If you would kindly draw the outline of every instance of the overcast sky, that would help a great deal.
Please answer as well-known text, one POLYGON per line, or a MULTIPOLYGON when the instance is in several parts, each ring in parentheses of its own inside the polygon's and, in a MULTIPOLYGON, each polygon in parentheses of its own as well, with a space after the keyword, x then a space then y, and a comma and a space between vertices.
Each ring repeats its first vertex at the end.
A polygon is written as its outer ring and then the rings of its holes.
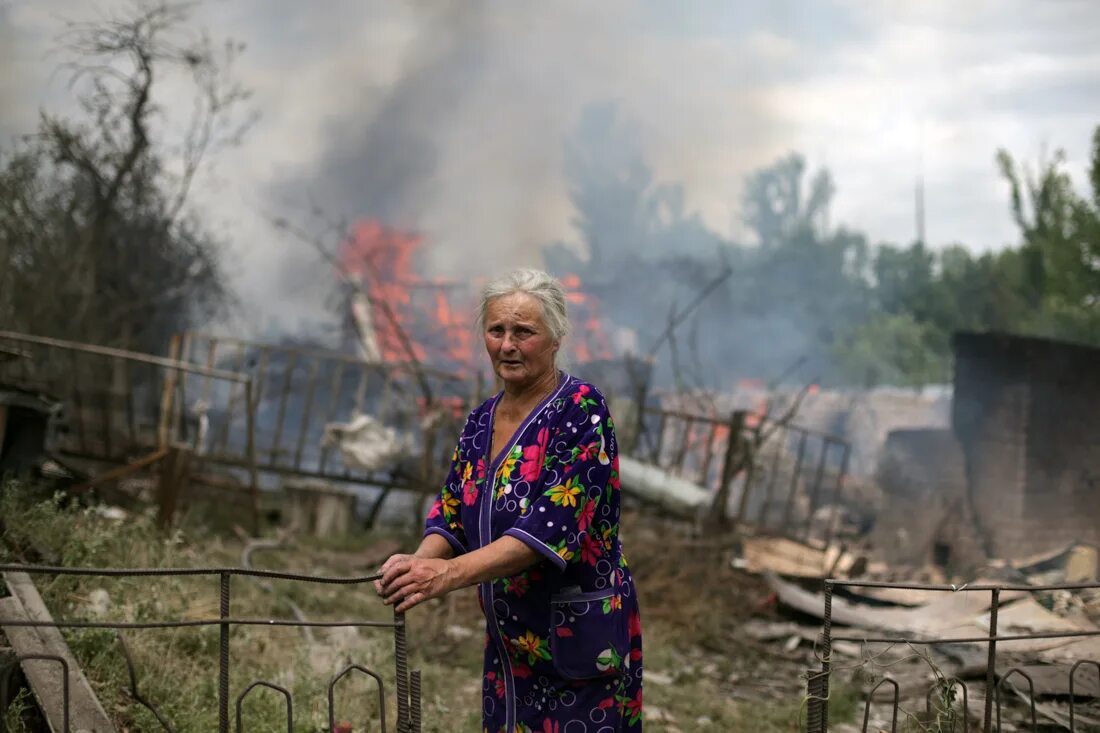
MULTIPOLYGON (((253 330, 276 318, 291 327, 314 317, 330 277, 314 255, 271 231, 261 212, 291 212, 311 197, 341 217, 371 212, 427 235, 439 274, 459 277, 520 264, 538 264, 538 246, 554 240, 576 241, 563 166, 563 145, 586 106, 612 100, 633 127, 658 180, 683 183, 688 206, 725 237, 739 235, 738 194, 745 174, 794 149, 832 171, 838 190, 831 220, 866 232, 873 241, 910 242, 914 237, 913 187, 923 158, 929 242, 935 246, 961 241, 976 250, 997 249, 1017 241, 993 158, 1000 146, 1034 163, 1045 148, 1065 148, 1075 180, 1083 185, 1089 135, 1100 120, 1100 3, 1095 0, 669 0, 396 2, 388 0, 207 0, 195 17, 215 38, 231 36, 248 44, 237 70, 262 117, 241 148, 220 155, 216 168, 199 182, 194 201, 233 248, 233 271, 253 330)), ((113 0, 0 0, 0 137, 33 129, 39 107, 65 110, 70 94, 49 50, 65 18, 84 19, 123 5, 113 0)), ((185 97, 172 86, 161 99, 168 110, 183 113, 185 97)))

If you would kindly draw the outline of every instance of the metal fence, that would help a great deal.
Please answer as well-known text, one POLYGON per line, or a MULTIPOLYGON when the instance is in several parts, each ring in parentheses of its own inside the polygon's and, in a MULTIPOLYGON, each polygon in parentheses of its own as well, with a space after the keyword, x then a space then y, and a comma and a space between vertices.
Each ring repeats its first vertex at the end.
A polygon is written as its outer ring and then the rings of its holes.
MULTIPOLYGON (((1013 627, 1006 633, 999 630, 998 617, 1006 604, 1001 595, 1008 592, 1043 593, 1100 589, 1100 582, 1041 585, 1000 584, 946 585, 878 582, 851 580, 826 580, 824 584, 824 617, 819 649, 822 664, 820 670, 811 670, 808 680, 807 733, 828 733, 830 724, 829 709, 832 677, 836 669, 832 656, 833 644, 840 642, 912 646, 928 646, 942 644, 984 644, 986 656, 985 676, 980 684, 982 692, 981 730, 985 733, 1002 732, 1002 699, 1016 677, 1027 684, 1028 691, 1022 695, 1028 706, 1026 722, 1032 731, 1039 730, 1034 679, 1022 668, 1016 665, 997 677, 998 654, 1004 654, 1003 644, 1010 649, 1013 642, 1044 640, 1074 640, 1100 637, 1100 631, 1091 630, 1015 633, 1013 627), (833 626, 833 593, 839 588, 878 588, 959 593, 989 593, 988 634, 977 636, 943 637, 921 636, 861 636, 835 633, 833 626)), ((950 727, 920 728, 930 730, 970 731, 971 709, 972 691, 962 679, 940 676, 924 694, 927 710, 951 721, 950 727)), ((886 675, 866 693, 861 730, 866 733, 876 693, 885 686, 890 691, 890 733, 897 732, 902 689, 897 680, 886 675)), ((1093 669, 1100 675, 1100 662, 1093 658, 1075 659, 1068 673, 1069 720, 1059 723, 1073 733, 1081 732, 1075 688, 1080 674, 1093 669)), ((1098 647, 1090 646, 1087 650, 1091 654, 1098 647)))
POLYGON ((675 475, 689 479, 713 494, 716 510, 725 513, 732 506, 729 516, 731 522, 813 544, 831 544, 839 519, 839 509, 844 498, 844 483, 851 451, 848 442, 839 437, 744 410, 735 410, 724 418, 658 407, 646 407, 641 411, 635 455, 675 475), (811 535, 817 511, 826 508, 819 532, 811 535))
MULTIPOLYGON (((236 732, 242 731, 242 708, 245 697, 258 687, 271 689, 285 697, 287 732, 293 732, 293 701, 290 691, 269 681, 257 680, 247 685, 232 699, 230 687, 230 668, 231 662, 230 631, 233 626, 334 627, 364 627, 392 629, 395 649, 396 724, 392 730, 396 733, 418 733, 421 729, 421 679, 419 670, 409 671, 405 616, 395 612, 392 622, 357 619, 330 621, 234 617, 231 612, 231 581, 233 577, 248 577, 316 584, 361 585, 372 582, 382 576, 340 577, 309 575, 244 568, 192 568, 164 569, 76 568, 13 564, 0 565, 0 572, 55 576, 61 575, 124 578, 140 577, 207 576, 218 579, 219 599, 219 614, 217 618, 140 621, 101 621, 0 619, 0 627, 48 627, 62 629, 111 629, 116 631, 142 629, 173 629, 218 626, 220 632, 218 650, 218 733, 229 733, 231 709, 235 711, 236 732)), ((337 683, 357 671, 372 678, 377 685, 378 713, 377 722, 382 733, 388 733, 385 714, 387 695, 382 676, 366 665, 350 664, 328 682, 327 691, 329 731, 334 730, 335 722, 334 694, 337 683)), ((37 660, 59 663, 63 676, 64 732, 69 733, 70 697, 69 664, 57 654, 28 654, 16 657, 20 663, 37 660)), ((175 733, 175 729, 151 703, 136 693, 136 681, 132 664, 127 654, 133 696, 137 701, 148 707, 166 731, 175 733)), ((7 710, 8 700, 0 700, 0 714, 7 710)), ((2 688, 6 695, 7 683, 2 688)))
POLYGON ((310 347, 271 344, 188 332, 174 340, 171 351, 183 362, 248 374, 256 385, 251 405, 245 403, 239 392, 217 385, 203 375, 189 372, 175 384, 174 411, 170 419, 173 430, 196 438, 196 420, 204 421, 202 447, 206 460, 232 466, 247 461, 241 428, 250 419, 256 426, 255 451, 257 467, 262 472, 344 482, 421 489, 437 469, 446 467, 460 419, 465 418, 471 398, 476 398, 477 385, 452 374, 414 364, 368 362, 354 356, 310 347), (395 476, 391 471, 367 471, 346 463, 340 451, 323 440, 326 425, 351 422, 356 415, 369 415, 407 440, 411 453, 419 458, 412 475, 395 476))

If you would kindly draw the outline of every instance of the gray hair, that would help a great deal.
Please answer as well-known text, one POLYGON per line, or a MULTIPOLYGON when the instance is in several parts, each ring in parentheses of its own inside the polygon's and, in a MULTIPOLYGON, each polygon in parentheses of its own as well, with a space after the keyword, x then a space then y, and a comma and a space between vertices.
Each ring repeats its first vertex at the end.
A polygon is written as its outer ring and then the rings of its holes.
POLYGON ((565 290, 561 282, 544 271, 531 268, 520 268, 488 283, 482 290, 477 316, 477 323, 479 330, 484 330, 488 304, 497 298, 515 293, 524 293, 533 297, 540 303, 543 319, 555 341, 561 344, 571 330, 567 312, 565 290))

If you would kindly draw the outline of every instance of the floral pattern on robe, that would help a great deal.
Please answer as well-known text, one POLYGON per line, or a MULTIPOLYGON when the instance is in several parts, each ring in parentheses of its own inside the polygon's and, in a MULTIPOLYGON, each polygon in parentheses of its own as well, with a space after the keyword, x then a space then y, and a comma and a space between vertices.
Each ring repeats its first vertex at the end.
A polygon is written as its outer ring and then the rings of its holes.
POLYGON ((556 390, 531 412, 498 456, 490 456, 494 412, 501 395, 489 399, 470 414, 453 456, 449 474, 427 518, 425 533, 441 534, 459 554, 480 548, 505 535, 519 539, 543 557, 541 561, 522 573, 479 585, 479 599, 487 620, 482 694, 483 733, 639 733, 642 729, 642 635, 637 593, 619 541, 620 488, 614 424, 603 396, 594 386, 564 373, 556 390))

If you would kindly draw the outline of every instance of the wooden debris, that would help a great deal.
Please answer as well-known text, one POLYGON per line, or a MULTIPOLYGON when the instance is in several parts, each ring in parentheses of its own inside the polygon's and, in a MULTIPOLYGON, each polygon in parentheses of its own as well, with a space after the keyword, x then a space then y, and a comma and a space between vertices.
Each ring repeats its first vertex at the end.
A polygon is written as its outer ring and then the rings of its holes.
MULTIPOLYGON (((4 632, 17 655, 44 654, 54 655, 65 659, 69 667, 70 711, 70 727, 72 731, 94 733, 115 733, 115 728, 91 688, 79 665, 58 629, 50 627, 27 627, 2 624, 4 632)), ((63 730, 64 713, 62 699, 63 688, 58 664, 46 661, 29 661, 22 664, 27 680, 53 732, 58 733, 63 730)), ((0 618, 7 620, 53 621, 51 616, 29 575, 17 572, 5 572, 3 576, 12 595, 0 600, 0 618)))

